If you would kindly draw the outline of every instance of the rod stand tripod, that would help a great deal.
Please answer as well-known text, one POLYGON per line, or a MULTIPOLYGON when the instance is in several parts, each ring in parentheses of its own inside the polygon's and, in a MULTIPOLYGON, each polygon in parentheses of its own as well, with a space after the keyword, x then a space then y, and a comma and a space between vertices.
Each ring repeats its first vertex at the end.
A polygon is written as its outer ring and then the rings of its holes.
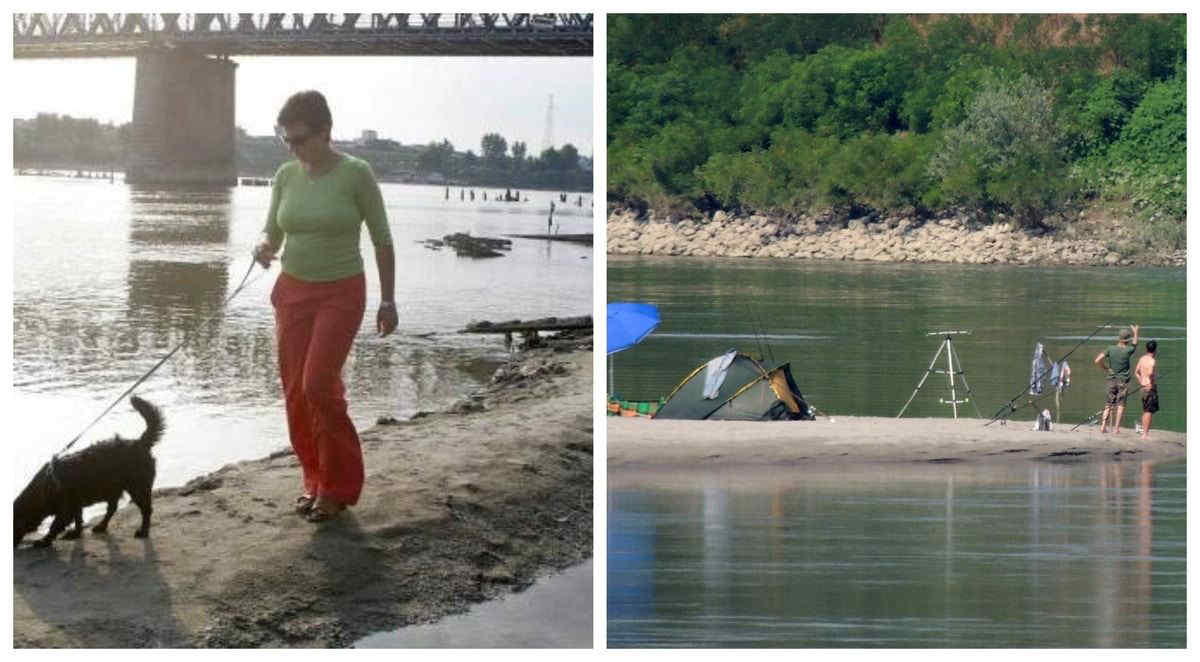
POLYGON ((899 419, 917 395, 931 374, 944 374, 948 376, 950 399, 939 399, 939 403, 951 405, 956 420, 958 404, 971 403, 975 408, 978 416, 982 418, 977 405, 971 397, 972 392, 966 380, 961 360, 953 344, 953 336, 960 335, 971 335, 971 330, 950 330, 928 333, 927 336, 937 336, 943 338, 925 373, 921 378, 914 391, 897 416, 899 419), (942 370, 933 368, 944 351, 946 355, 946 369, 942 370), (956 378, 961 381, 964 391, 964 399, 958 399, 956 388, 956 378))

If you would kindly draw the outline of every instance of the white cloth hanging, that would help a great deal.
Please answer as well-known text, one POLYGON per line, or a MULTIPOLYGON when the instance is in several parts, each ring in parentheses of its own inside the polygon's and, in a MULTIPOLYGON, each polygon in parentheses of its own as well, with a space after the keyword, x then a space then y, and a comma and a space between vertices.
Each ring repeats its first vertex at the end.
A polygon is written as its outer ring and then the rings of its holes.
POLYGON ((711 360, 706 364, 705 381, 703 396, 706 399, 715 399, 726 376, 729 367, 737 354, 736 350, 731 350, 725 354, 711 360))

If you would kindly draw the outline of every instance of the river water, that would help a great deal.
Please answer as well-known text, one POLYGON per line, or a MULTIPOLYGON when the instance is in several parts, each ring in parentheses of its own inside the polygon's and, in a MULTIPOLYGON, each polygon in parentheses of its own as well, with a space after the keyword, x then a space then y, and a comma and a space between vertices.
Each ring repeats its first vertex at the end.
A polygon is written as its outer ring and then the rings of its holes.
MULTIPOLYGON (((1073 383, 1063 396, 1060 414, 1051 395, 1037 403, 1072 426, 1104 407, 1104 375, 1091 360, 1115 339, 1120 324, 1139 323, 1143 340, 1158 339, 1161 411, 1154 417, 1154 427, 1186 432, 1186 275, 1184 269, 1042 268, 1000 266, 889 264, 782 260, 607 256, 607 301, 645 301, 659 305, 663 323, 640 345, 612 356, 615 392, 624 399, 649 400, 665 396, 695 367, 733 347, 773 362, 790 362, 801 392, 821 411, 841 415, 896 416, 909 399, 936 355, 935 369, 947 369, 943 339, 926 333, 968 329, 972 334, 950 336, 972 402, 959 406, 959 415, 991 417, 1028 386, 1035 343, 1040 341, 1055 360, 1069 352, 1102 325, 1111 324, 1069 355, 1073 383)), ((952 416, 948 377, 934 373, 923 385, 904 416, 952 416)), ((1130 428, 1141 411, 1140 395, 1131 396, 1123 424, 1130 428)), ((1022 398, 1013 420, 1033 421, 1033 411, 1022 398)), ((958 381, 954 397, 964 398, 964 382, 958 381)))
MULTIPOLYGON (((221 304, 243 279, 269 203, 270 187, 152 190, 132 188, 119 181, 40 177, 10 178, 13 201, 13 404, 12 471, 16 488, 184 337, 199 321, 214 317, 192 340, 137 390, 164 409, 170 433, 157 449, 159 486, 177 485, 232 461, 260 457, 287 445, 286 426, 274 354, 273 315, 268 297, 279 267, 264 275, 256 268, 249 285, 223 309, 221 304)), ((456 334, 470 321, 591 314, 593 255, 591 246, 517 239, 506 257, 475 260, 425 248, 418 242, 458 231, 495 237, 506 233, 545 233, 550 200, 557 202, 554 218, 561 233, 592 232, 591 195, 584 195, 582 207, 558 202, 556 192, 522 191, 528 203, 484 202, 479 188, 475 200, 460 201, 456 187, 447 201, 444 187, 381 184, 395 243, 400 325, 395 335, 380 340, 373 331, 379 293, 371 243, 364 231, 362 247, 368 280, 368 312, 344 374, 353 418, 361 430, 383 416, 405 418, 418 411, 442 409, 475 389, 507 355, 501 337, 456 334)), ((137 436, 144 426, 125 402, 88 432, 77 448, 117 432, 137 436)))
MULTIPOLYGON (((624 470, 608 474, 608 646, 613 647, 1181 647, 1186 645, 1186 463, 1051 464, 1018 462, 1010 465, 847 467, 827 471, 800 467, 685 472, 624 470)), ((624 399, 647 400, 665 396, 688 372, 733 347, 776 363, 791 362, 798 385, 812 404, 830 415, 897 416, 937 355, 936 369, 948 369, 941 331, 971 331, 949 337, 964 381, 955 383, 960 415, 990 417, 1028 388, 1034 344, 1041 341, 1054 359, 1071 351, 1072 383, 1058 408, 1051 395, 1036 402, 1070 426, 1103 407, 1103 373, 1090 362, 1128 322, 1140 324, 1143 339, 1158 339, 1161 409, 1153 425, 1186 432, 1186 281, 1183 269, 1046 268, 608 256, 606 300, 658 304, 663 322, 647 340, 611 358, 614 392, 624 399)), ((953 416, 946 375, 933 373, 917 393, 905 416, 953 416)), ((1035 414, 1023 396, 1013 419, 1026 426, 1035 414)), ((1133 396, 1123 424, 1131 428, 1142 407, 1133 396)))
POLYGON ((608 647, 1033 648, 1180 648, 1186 646, 1186 461, 1155 465, 1145 462, 1064 464, 1018 462, 1004 467, 920 466, 832 471, 788 470, 727 471, 685 475, 611 474, 608 500, 607 625, 608 647))

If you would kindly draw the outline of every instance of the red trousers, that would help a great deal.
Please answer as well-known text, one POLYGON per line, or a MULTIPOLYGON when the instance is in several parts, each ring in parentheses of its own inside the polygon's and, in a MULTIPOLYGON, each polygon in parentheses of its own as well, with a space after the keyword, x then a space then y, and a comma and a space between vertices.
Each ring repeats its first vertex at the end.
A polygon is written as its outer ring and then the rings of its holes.
POLYGON ((277 347, 281 379, 285 397, 290 441, 302 467, 305 493, 348 505, 357 503, 364 481, 363 459, 358 435, 348 413, 341 371, 363 319, 365 307, 365 278, 363 274, 331 282, 307 282, 281 273, 272 291, 271 301, 275 309, 277 347))

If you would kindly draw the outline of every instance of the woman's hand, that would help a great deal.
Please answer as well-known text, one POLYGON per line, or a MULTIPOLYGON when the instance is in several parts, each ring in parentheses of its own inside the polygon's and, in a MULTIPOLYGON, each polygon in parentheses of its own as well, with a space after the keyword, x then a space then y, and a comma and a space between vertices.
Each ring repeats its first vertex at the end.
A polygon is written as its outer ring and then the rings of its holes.
POLYGON ((254 248, 252 254, 255 260, 265 269, 269 269, 271 263, 275 258, 276 250, 268 239, 264 237, 254 248))
POLYGON ((377 315, 377 330, 381 338, 390 334, 398 327, 398 314, 394 302, 388 301, 384 301, 380 305, 377 315))

